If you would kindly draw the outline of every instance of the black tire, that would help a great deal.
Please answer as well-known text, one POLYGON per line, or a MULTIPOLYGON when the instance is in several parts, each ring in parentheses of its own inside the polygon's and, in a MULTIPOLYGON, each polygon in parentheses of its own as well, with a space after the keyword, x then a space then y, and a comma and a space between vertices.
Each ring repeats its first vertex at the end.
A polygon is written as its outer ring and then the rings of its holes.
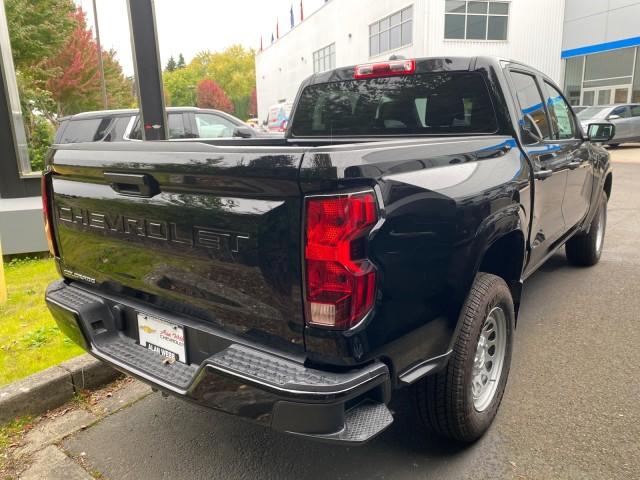
POLYGON ((415 385, 415 394, 417 413, 425 426, 438 435, 463 443, 470 443, 481 437, 489 428, 497 413, 506 386, 512 354, 513 334, 515 323, 514 306, 510 291, 503 279, 492 274, 478 273, 459 316, 460 327, 451 358, 443 371, 425 378, 415 385), (489 314, 497 306, 505 312, 506 345, 502 367, 495 391, 488 406, 479 411, 474 403, 471 381, 473 377, 473 373, 476 350, 482 329, 489 314))
POLYGON ((567 258, 570 263, 577 266, 593 266, 599 262, 603 248, 606 230, 607 212, 607 198, 606 194, 602 194, 597 212, 590 225, 588 233, 578 234, 574 236, 566 243, 565 248, 567 258), (601 238, 599 238, 600 232, 601 228, 601 238))

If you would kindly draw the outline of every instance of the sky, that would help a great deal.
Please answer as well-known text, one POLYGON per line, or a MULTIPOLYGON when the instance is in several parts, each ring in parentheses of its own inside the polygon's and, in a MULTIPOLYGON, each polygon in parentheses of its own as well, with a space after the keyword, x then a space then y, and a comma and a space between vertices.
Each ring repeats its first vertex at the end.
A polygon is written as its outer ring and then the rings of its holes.
MULTIPOLYGON (((176 58, 182 52, 187 63, 199 52, 204 50, 219 51, 238 43, 249 48, 259 49, 261 34, 265 47, 270 44, 272 32, 275 37, 276 19, 279 19, 280 35, 286 33, 290 28, 290 10, 293 5, 296 25, 300 18, 300 0, 155 0, 156 17, 161 60, 164 67, 172 54, 176 58)), ((126 0, 96 0, 102 49, 114 49, 126 75, 133 75, 133 69, 126 0)), ((303 0, 304 14, 306 18, 326 2, 324 0, 303 0)), ((89 25, 93 28, 93 19, 92 0, 75 0, 86 12, 89 25)))

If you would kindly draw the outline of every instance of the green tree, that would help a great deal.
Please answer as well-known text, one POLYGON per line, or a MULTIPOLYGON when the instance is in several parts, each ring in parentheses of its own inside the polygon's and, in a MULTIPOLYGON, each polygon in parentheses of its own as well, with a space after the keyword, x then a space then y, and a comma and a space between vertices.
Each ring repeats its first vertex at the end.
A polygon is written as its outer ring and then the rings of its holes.
POLYGON ((134 95, 134 90, 133 79, 124 75, 122 68, 116 57, 116 50, 103 51, 103 62, 108 101, 108 105, 110 109, 127 108, 131 108, 137 105, 134 95))
POLYGON ((205 79, 213 79, 233 102, 236 115, 242 118, 248 118, 251 93, 255 87, 255 51, 247 50, 239 45, 234 45, 222 52, 213 52, 205 51, 200 53, 186 66, 164 74, 164 81, 165 87, 169 92, 173 106, 193 106, 196 102, 196 91, 198 83, 205 79))
POLYGON ((180 53, 178 59, 178 61, 176 65, 176 68, 179 69, 185 68, 186 65, 184 57, 182 53, 180 53))
POLYGON ((76 9, 73 0, 6 0, 4 2, 21 104, 32 166, 33 171, 42 169, 44 155, 52 139, 53 127, 46 119, 52 120, 56 107, 52 94, 46 87, 46 82, 60 73, 57 68, 49 68, 44 64, 47 58, 57 54, 74 28, 74 21, 70 14, 76 9))
POLYGON ((54 138, 54 128, 48 119, 40 115, 30 115, 27 127, 31 134, 28 144, 28 149, 32 171, 40 171, 44 169, 44 161, 54 138))
POLYGON ((5 5, 14 62, 17 69, 22 72, 39 68, 41 60, 56 54, 65 42, 74 27, 74 22, 70 15, 75 9, 74 0, 5 0, 5 5))
POLYGON ((189 68, 181 68, 171 72, 165 72, 163 78, 164 88, 171 100, 171 106, 195 106, 196 102, 196 89, 199 79, 196 72, 189 68))
POLYGON ((170 59, 169 59, 165 69, 168 72, 172 72, 176 70, 177 66, 176 62, 173 56, 171 56, 170 59))

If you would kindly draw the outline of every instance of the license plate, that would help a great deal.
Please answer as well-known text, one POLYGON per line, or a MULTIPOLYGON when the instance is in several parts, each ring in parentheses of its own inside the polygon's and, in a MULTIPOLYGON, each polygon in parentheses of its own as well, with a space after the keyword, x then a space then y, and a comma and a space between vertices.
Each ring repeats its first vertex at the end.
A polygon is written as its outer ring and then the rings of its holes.
POLYGON ((186 363, 186 353, 183 327, 176 325, 146 314, 138 313, 139 344, 144 347, 161 354, 162 356, 186 363))

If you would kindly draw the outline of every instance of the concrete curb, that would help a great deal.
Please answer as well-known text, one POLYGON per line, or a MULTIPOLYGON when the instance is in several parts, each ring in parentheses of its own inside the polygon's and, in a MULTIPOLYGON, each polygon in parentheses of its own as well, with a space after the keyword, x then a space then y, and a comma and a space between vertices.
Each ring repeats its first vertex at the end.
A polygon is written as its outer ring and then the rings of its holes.
POLYGON ((97 388, 114 380, 121 374, 109 366, 86 354, 32 375, 26 378, 0 388, 0 425, 7 423, 19 416, 30 415, 38 415, 51 409, 57 408, 73 398, 76 393, 84 389, 97 388))

